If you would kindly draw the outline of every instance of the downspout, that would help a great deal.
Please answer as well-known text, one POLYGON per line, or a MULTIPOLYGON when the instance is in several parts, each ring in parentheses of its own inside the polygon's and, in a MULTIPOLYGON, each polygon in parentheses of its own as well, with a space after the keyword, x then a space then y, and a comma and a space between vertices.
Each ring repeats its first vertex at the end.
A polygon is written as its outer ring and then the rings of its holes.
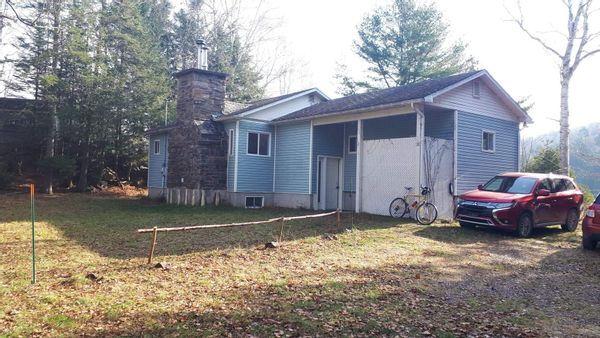
POLYGON ((423 111, 417 104, 411 102, 411 108, 416 112, 418 117, 417 122, 417 136, 418 140, 417 144, 419 148, 418 156, 419 156, 418 162, 419 166, 419 174, 418 178, 419 190, 420 193, 420 188, 423 184, 423 175, 424 177, 423 168, 423 147, 425 139, 424 136, 424 125, 425 115, 423 111))

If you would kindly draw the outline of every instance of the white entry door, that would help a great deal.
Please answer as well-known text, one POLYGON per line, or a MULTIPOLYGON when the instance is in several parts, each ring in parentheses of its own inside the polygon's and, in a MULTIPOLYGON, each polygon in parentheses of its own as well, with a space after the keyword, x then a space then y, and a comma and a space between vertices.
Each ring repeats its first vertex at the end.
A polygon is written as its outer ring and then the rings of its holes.
POLYGON ((320 157, 319 162, 320 175, 319 176, 319 208, 331 210, 336 209, 339 207, 341 187, 340 176, 341 167, 340 164, 341 162, 339 158, 329 157, 320 157))

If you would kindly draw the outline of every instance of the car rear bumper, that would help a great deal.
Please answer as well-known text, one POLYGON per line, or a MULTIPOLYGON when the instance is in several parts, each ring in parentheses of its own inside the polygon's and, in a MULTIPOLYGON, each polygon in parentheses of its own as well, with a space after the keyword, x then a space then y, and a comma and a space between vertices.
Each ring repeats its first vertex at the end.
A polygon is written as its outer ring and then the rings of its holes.
POLYGON ((593 240, 600 240, 600 224, 594 223, 592 218, 588 217, 585 217, 582 223, 582 228, 583 236, 587 238, 589 238, 593 240))

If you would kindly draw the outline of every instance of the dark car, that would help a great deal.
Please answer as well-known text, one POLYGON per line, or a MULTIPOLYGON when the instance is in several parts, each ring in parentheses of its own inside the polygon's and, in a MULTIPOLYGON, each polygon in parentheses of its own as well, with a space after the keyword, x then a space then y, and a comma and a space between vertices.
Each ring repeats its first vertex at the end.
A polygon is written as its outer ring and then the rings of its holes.
POLYGON ((582 244, 584 249, 591 250, 595 249, 597 245, 600 240, 600 194, 598 196, 593 204, 589 206, 582 224, 583 235, 582 240, 582 244))
POLYGON ((562 229, 568 231, 575 231, 578 225, 580 212, 583 201, 583 194, 570 177, 551 174, 513 173, 506 173, 495 177, 485 184, 479 186, 477 190, 464 193, 460 197, 456 214, 456 218, 463 227, 483 226, 515 231, 521 237, 529 237, 535 227, 543 227, 553 225, 561 225, 562 229))

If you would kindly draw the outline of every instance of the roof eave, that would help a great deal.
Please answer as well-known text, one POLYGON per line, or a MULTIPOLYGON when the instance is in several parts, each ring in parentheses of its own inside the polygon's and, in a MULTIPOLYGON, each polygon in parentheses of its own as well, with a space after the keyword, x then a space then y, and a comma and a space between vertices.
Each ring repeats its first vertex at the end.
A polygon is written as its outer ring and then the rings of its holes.
POLYGON ((277 105, 282 103, 287 102, 307 94, 316 93, 318 94, 326 100, 330 100, 330 98, 317 88, 312 88, 300 92, 295 95, 288 97, 284 99, 275 101, 266 105, 255 108, 243 113, 239 114, 234 114, 224 115, 214 120, 218 121, 237 120, 246 116, 253 114, 257 112, 277 105))
POLYGON ((347 110, 325 114, 304 117, 300 118, 275 121, 271 122, 274 124, 278 124, 294 122, 310 120, 318 119, 319 118, 335 116, 351 114, 357 114, 371 111, 376 110, 380 110, 394 108, 408 105, 416 103, 424 103, 423 97, 418 99, 414 99, 402 101, 394 103, 387 104, 355 109, 347 110))
POLYGON ((484 76, 491 82, 504 98, 511 107, 510 107, 516 114, 521 116, 520 121, 529 124, 533 123, 533 121, 526 111, 523 110, 495 79, 490 75, 486 69, 479 71, 471 76, 452 85, 446 87, 436 92, 429 95, 424 98, 425 102, 430 103, 434 102, 434 98, 439 96, 465 84, 471 81, 480 77, 484 76))

